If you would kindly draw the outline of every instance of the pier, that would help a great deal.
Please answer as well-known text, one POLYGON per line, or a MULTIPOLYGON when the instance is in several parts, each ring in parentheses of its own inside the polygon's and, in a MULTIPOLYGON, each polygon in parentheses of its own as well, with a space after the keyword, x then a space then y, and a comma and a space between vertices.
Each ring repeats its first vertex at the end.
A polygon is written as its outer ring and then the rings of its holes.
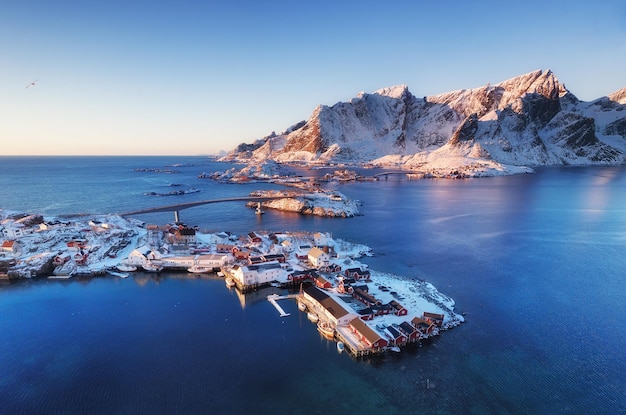
POLYGON ((277 294, 272 294, 267 296, 268 301, 276 308, 280 315, 280 317, 285 317, 290 315, 290 313, 285 312, 283 308, 277 303, 277 300, 284 299, 292 298, 296 298, 296 295, 291 295, 281 296, 277 294))

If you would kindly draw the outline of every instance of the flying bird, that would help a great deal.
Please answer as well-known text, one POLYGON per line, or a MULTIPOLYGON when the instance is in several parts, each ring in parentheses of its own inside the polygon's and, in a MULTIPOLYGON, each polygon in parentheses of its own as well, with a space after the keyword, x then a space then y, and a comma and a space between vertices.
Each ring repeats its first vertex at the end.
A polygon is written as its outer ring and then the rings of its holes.
POLYGON ((39 79, 35 79, 37 80, 34 80, 30 82, 26 85, 26 88, 28 88, 32 86, 36 86, 35 85, 37 81, 38 83, 39 79))

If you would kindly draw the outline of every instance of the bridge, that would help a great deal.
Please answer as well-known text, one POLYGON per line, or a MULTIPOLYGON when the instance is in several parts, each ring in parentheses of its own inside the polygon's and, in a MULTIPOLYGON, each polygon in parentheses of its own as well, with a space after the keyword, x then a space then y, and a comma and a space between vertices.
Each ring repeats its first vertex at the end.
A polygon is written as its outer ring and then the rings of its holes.
POLYGON ((283 199, 288 196, 243 196, 241 197, 237 197, 205 200, 183 203, 163 206, 143 209, 118 214, 123 217, 130 216, 134 216, 144 214, 166 212, 174 212, 175 222, 180 222, 179 217, 179 211, 190 208, 208 204, 241 201, 246 201, 244 202, 255 201, 259 202, 277 199, 283 199))
POLYGON ((413 173, 412 171, 408 171, 404 170, 406 171, 392 171, 377 173, 373 175, 373 177, 378 178, 382 176, 397 175, 404 175, 413 173))

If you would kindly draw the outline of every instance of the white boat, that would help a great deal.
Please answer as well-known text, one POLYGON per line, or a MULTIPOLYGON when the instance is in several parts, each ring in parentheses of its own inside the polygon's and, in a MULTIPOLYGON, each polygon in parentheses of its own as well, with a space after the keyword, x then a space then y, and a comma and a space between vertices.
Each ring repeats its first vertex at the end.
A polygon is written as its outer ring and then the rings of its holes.
POLYGON ((88 266, 83 265, 76 267, 76 268, 73 275, 78 276, 84 276, 82 277, 89 276, 93 276, 93 272, 88 266))
POLYGON ((332 339, 334 338, 334 328, 327 322, 319 321, 317 327, 318 330, 325 338, 332 339))
POLYGON ((259 215, 266 213, 261 209, 261 206, 260 201, 257 205, 257 207, 255 212, 258 216, 259 215))
POLYGON ((158 272, 162 271, 163 267, 159 265, 154 264, 150 262, 145 262, 147 263, 142 264, 142 268, 147 272, 158 272))
POLYGON ((226 286, 229 288, 231 288, 235 286, 236 285, 235 281, 231 278, 230 277, 226 277, 225 280, 226 286))
POLYGON ((58 267, 53 271, 53 275, 49 276, 48 275, 48 279, 67 279, 71 278, 74 274, 75 270, 74 267, 69 267, 61 268, 63 267, 58 267))
POLYGON ((307 310, 306 304, 305 304, 302 302, 298 302, 298 309, 303 312, 307 310))
POLYGON ((210 273, 213 271, 213 267, 204 266, 200 265, 194 265, 186 269, 190 273, 202 274, 200 273, 210 273))
POLYGON ((124 273, 118 272, 112 270, 108 270, 107 272, 112 275, 122 278, 128 278, 129 274, 128 273, 124 273))
POLYGON ((122 262, 116 266, 117 270, 123 272, 133 272, 137 270, 137 267, 134 265, 127 263, 122 262))
POLYGON ((345 347, 344 343, 340 341, 338 342, 337 343, 337 349, 339 353, 342 353, 344 351, 345 347))
POLYGON ((72 277, 75 272, 76 267, 70 263, 66 263, 66 264, 59 266, 56 267, 53 272, 53 276, 48 277, 54 279, 67 279, 72 277))
POLYGON ((312 312, 308 312, 307 315, 308 318, 311 322, 316 323, 319 321, 319 317, 314 313, 312 312))

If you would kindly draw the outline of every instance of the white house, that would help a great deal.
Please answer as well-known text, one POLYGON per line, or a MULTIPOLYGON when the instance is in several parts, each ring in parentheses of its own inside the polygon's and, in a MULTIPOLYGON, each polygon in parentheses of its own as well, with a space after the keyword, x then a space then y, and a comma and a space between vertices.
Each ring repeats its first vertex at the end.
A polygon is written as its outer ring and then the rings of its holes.
POLYGON ((140 266, 144 264, 149 260, 159 259, 163 256, 159 252, 154 250, 148 245, 144 245, 135 249, 129 254, 127 262, 133 265, 140 266))
POLYGON ((330 239, 330 234, 327 233, 317 232, 313 235, 315 245, 320 246, 328 245, 331 238, 330 239))
POLYGON ((91 219, 88 223, 94 230, 101 229, 109 229, 110 227, 111 226, 107 223, 96 220, 91 219))
POLYGON ((288 253, 292 253, 295 249, 295 247, 293 243, 289 240, 283 240, 280 244, 284 252, 288 253))
POLYGON ((16 227, 12 226, 10 227, 6 227, 2 229, 2 233, 5 239, 15 239, 26 235, 27 234, 32 233, 32 229, 20 227, 16 227))
POLYGON ((232 277, 236 279, 241 286, 248 286, 266 284, 275 281, 287 281, 287 273, 278 261, 269 262, 245 266, 235 265, 231 270, 232 277))
POLYGON ((320 249, 316 247, 314 247, 309 250, 308 255, 308 260, 314 267, 319 268, 325 267, 330 265, 330 258, 329 254, 320 249))

